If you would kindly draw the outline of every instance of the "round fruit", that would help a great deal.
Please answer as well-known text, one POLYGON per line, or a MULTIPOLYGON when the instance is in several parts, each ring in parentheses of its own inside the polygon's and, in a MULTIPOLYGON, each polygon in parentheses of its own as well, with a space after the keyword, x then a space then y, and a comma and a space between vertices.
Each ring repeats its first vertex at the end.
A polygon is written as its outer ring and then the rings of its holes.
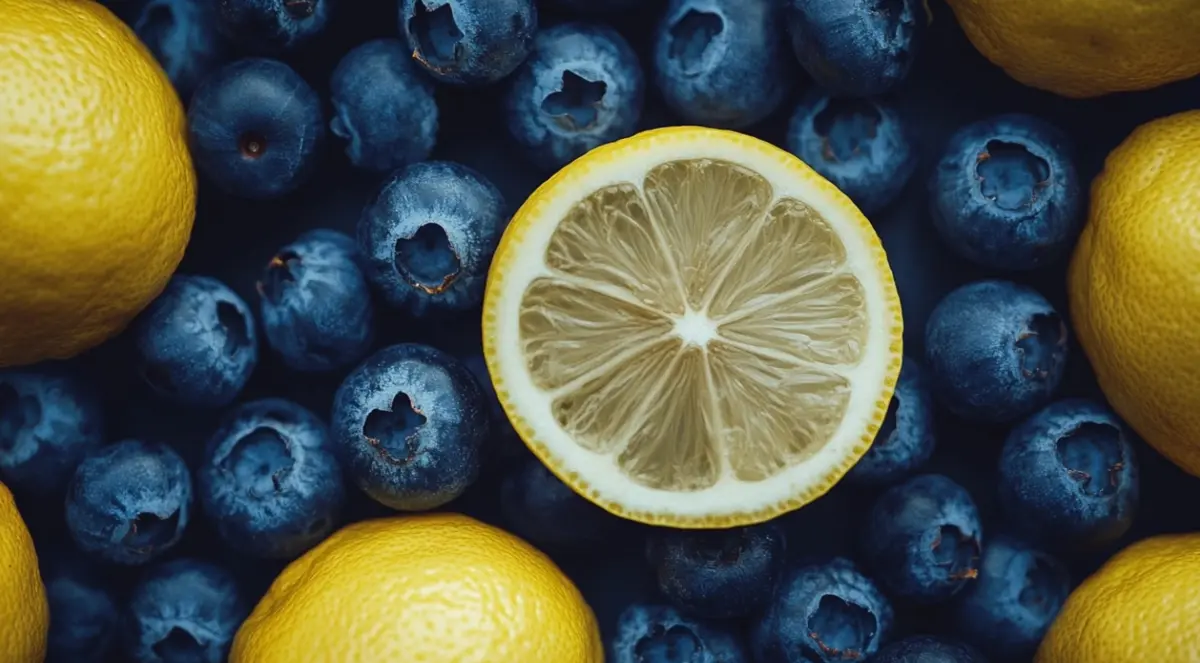
POLYGON ((901 311, 889 264, 872 226, 846 196, 790 153, 735 132, 681 126, 647 132, 598 148, 567 166, 534 193, 509 224, 493 261, 486 290, 483 327, 486 360, 499 398, 514 426, 535 454, 567 485, 612 513, 641 522, 679 527, 727 527, 763 521, 811 501, 829 489, 867 450, 886 412, 901 362, 901 311))
POLYGON ((49 609, 39 571, 38 561, 32 540, 18 511, 12 496, 4 485, 0 483, 0 561, 0 626, 0 663, 41 663, 45 656, 49 618, 49 609))
POLYGON ((983 55, 1021 83, 1074 98, 1092 97, 1115 92, 1147 89, 1200 74, 1200 49, 1195 48, 1195 33, 1200 24, 1200 4, 1192 0, 1155 0, 1151 2, 1134 2, 1127 0, 947 0, 967 36, 983 55))
POLYGON ((1044 638, 1034 663, 1139 663, 1152 660, 1158 663, 1191 663, 1200 659, 1200 638, 1195 637, 1200 625, 1200 533, 1149 538, 1129 546, 1111 559, 1072 593, 1044 638))
POLYGON ((194 219, 196 184, 187 148, 184 110, 165 74, 129 28, 98 3, 87 0, 4 0, 0 5, 0 85, 6 101, 0 105, 0 272, 5 276, 0 295, 0 367, 73 356, 115 335, 160 292, 182 257, 194 219))
POLYGON ((345 527, 285 568, 237 634, 229 663, 280 663, 300 660, 357 661, 422 661, 428 663, 489 663, 493 661, 519 661, 523 663, 603 663, 603 648, 595 617, 576 588, 545 555, 508 533, 459 514, 443 513, 364 521, 345 527))
POLYGON ((1185 470, 1200 477, 1200 375, 1194 368, 1200 365, 1200 290, 1195 286, 1196 268, 1200 263, 1200 187, 1200 112, 1189 112, 1147 123, 1133 132, 1107 159, 1103 171, 1093 183, 1090 217, 1077 245, 1068 274, 1071 317, 1080 343, 1094 369, 1099 384, 1114 409, 1144 440, 1185 470))

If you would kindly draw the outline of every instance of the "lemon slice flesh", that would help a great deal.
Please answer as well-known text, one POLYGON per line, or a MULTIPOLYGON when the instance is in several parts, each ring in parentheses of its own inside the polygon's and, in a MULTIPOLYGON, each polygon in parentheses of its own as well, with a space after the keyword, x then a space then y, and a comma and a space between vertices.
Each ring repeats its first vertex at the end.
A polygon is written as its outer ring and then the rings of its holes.
POLYGON ((809 502, 827 491, 866 451, 884 417, 901 361, 901 313, 887 259, 870 224, 843 194, 793 156, 757 139, 728 131, 679 127, 650 131, 595 150, 563 169, 530 197, 505 232, 490 272, 484 308, 484 351, 496 391, 514 427, 536 455, 570 487, 612 513, 645 523, 683 527, 726 527, 763 521, 809 502))

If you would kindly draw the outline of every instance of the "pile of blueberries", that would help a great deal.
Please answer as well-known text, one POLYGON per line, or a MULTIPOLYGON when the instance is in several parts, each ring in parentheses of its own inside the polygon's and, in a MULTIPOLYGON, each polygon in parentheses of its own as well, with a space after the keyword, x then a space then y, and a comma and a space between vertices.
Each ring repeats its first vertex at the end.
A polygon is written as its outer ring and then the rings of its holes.
MULTIPOLYGON (((348 521, 402 511, 459 509, 506 527, 552 554, 598 608, 614 663, 963 663, 1027 661, 1078 578, 1073 561, 1110 553, 1130 528, 1139 500, 1139 455, 1150 454, 1101 400, 1062 397, 1071 343, 1065 316, 1021 275, 1061 272, 1085 215, 1078 162, 1065 132, 1029 114, 1000 114, 965 125, 926 155, 904 101, 910 72, 943 64, 920 56, 937 29, 958 35, 946 7, 917 0, 518 0, 107 0, 161 62, 187 106, 192 154, 202 182, 197 234, 182 271, 124 335, 78 360, 0 372, 0 480, 13 489, 35 535, 51 602, 50 661, 222 662, 239 623, 279 569, 348 521), (887 417, 872 449, 828 497, 773 522, 725 531, 671 531, 619 521, 568 490, 521 446, 492 392, 477 340, 482 293, 492 252, 524 191, 504 191, 513 171, 535 184, 582 153, 645 128, 685 123, 766 134, 838 185, 875 221, 913 191, 940 242, 922 262, 959 261, 984 275, 954 289, 920 318, 898 266, 910 347, 887 417), (353 203, 352 218, 297 232, 282 246, 244 246, 257 226, 338 197, 347 182, 372 193, 353 203), (448 141, 469 155, 488 132, 504 158, 494 174, 437 155, 448 141), (263 254, 249 289, 212 278, 231 255, 263 254), (986 481, 970 483, 952 471, 956 453, 990 468, 986 481), (972 448, 974 430, 1003 443, 972 448)), ((978 58, 960 38, 957 57, 978 58)))

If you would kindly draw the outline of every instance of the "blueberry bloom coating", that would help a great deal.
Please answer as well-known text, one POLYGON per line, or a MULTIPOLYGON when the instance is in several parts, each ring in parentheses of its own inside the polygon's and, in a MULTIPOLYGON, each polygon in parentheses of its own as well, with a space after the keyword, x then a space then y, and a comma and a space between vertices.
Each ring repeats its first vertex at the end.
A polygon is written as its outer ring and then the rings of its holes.
POLYGON ((217 6, 210 0, 149 0, 140 6, 130 23, 139 38, 153 54, 185 103, 201 79, 220 65, 229 50, 227 42, 219 32, 217 6))
POLYGON ((871 447, 846 476, 848 480, 868 484, 882 484, 900 479, 924 465, 932 455, 935 447, 933 412, 934 407, 924 371, 915 359, 905 356, 887 413, 871 447))
POLYGON ((533 0, 401 0, 399 4, 400 32, 405 39, 414 60, 435 78, 446 83, 475 85, 497 81, 513 72, 530 53, 538 25, 537 7, 533 0))
POLYGON ((113 595, 100 573, 88 560, 73 551, 50 555, 43 554, 40 560, 50 614, 46 663, 104 663, 112 649, 118 631, 119 611, 113 595))
POLYGON ((743 644, 736 635, 721 624, 693 620, 666 606, 642 604, 634 604, 626 608, 619 616, 615 635, 610 646, 612 663, 750 663, 750 658, 743 644))
POLYGON ((220 12, 220 27, 223 33, 238 43, 243 49, 255 52, 273 53, 292 49, 312 39, 326 28, 336 0, 218 0, 220 12))
POLYGON ((870 662, 874 663, 988 663, 982 654, 972 646, 943 637, 923 636, 913 636, 893 642, 883 648, 870 662))

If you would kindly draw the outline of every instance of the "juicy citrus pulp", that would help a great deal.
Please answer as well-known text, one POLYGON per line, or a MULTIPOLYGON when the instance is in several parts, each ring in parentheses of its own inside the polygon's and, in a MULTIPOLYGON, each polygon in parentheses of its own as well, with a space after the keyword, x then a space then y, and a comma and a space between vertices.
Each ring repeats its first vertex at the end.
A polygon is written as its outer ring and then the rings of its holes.
POLYGON ((645 522, 683 526, 728 525, 763 520, 820 496, 865 452, 884 414, 900 364, 901 311, 886 258, 871 226, 846 197, 792 155, 752 138, 727 131, 684 127, 648 132, 596 150, 565 168, 533 194, 511 222, 493 262, 484 310, 485 353, 498 394, 515 427, 537 455, 573 488, 614 513, 645 522))

